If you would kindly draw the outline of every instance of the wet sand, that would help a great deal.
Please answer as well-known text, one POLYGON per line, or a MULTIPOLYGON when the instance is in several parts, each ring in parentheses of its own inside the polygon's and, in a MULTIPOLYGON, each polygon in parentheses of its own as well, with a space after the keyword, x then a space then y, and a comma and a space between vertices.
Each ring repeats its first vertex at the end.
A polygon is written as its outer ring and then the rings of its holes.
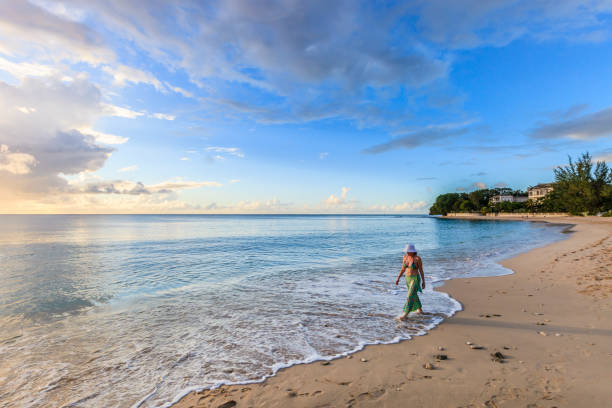
POLYGON ((609 385, 612 361, 612 219, 592 217, 557 217, 528 220, 572 224, 570 238, 504 261, 503 265, 516 272, 510 276, 458 279, 447 282, 440 290, 448 293, 462 303, 464 309, 427 334, 398 344, 369 346, 351 356, 326 363, 317 362, 289 367, 261 384, 229 386, 187 394, 173 408, 200 407, 447 407, 603 407, 612 405, 612 389, 609 385), (491 355, 500 352, 497 359, 491 355))

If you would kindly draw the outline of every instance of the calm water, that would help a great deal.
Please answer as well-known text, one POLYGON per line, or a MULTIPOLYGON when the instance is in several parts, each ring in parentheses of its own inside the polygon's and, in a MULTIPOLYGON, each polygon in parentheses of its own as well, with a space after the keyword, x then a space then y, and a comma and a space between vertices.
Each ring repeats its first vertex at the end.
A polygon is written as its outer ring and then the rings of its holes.
POLYGON ((288 365, 346 354, 371 343, 392 342, 422 334, 459 309, 460 304, 443 293, 432 291, 432 286, 452 277, 494 275, 509 273, 494 261, 562 238, 561 227, 535 223, 451 220, 411 216, 0 216, 0 406, 164 407, 187 390, 234 382, 257 381, 288 365), (405 243, 414 242, 423 258, 428 286, 421 298, 428 316, 415 318, 400 326, 392 319, 400 313, 406 296, 406 285, 394 286, 405 243))

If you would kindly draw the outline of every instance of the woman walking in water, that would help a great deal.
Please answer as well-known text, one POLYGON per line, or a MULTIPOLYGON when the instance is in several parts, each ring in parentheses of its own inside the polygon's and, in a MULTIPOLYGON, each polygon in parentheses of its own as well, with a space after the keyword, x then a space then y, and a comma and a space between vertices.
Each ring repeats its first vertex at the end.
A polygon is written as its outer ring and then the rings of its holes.
POLYGON ((408 289, 407 301, 403 309, 404 313, 400 318, 400 320, 405 320, 410 312, 415 311, 419 314, 423 314, 422 307, 417 293, 420 292, 425 288, 425 281, 421 258, 417 254, 416 248, 412 243, 406 246, 401 270, 395 283, 397 286, 400 279, 405 272, 406 276, 406 282, 408 289))

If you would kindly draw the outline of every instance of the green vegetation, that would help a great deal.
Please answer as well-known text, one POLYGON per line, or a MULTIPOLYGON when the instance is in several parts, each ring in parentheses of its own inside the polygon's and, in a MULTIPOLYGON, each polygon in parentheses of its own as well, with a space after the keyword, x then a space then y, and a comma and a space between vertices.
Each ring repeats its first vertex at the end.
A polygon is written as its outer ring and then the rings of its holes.
POLYGON ((435 203, 430 209, 430 215, 436 215, 438 214, 445 215, 450 212, 480 212, 484 214, 491 212, 513 212, 517 211, 522 212, 526 211, 525 202, 505 202, 493 205, 491 202, 491 198, 497 195, 509 195, 527 197, 525 192, 508 188, 496 188, 494 189, 482 189, 473 191, 469 193, 449 193, 438 196, 435 203))
POLYGON ((566 212, 576 215, 605 213, 608 217, 612 212, 612 170, 603 162, 598 162, 593 165, 592 159, 589 153, 585 153, 575 161, 569 156, 569 165, 557 167, 554 171, 555 182, 552 183, 553 189, 545 198, 536 201, 491 203, 491 197, 498 195, 526 196, 526 192, 505 188, 476 190, 469 193, 450 193, 439 195, 430 210, 430 215, 445 215, 450 212, 479 212, 483 214, 489 213, 534 212, 566 212))

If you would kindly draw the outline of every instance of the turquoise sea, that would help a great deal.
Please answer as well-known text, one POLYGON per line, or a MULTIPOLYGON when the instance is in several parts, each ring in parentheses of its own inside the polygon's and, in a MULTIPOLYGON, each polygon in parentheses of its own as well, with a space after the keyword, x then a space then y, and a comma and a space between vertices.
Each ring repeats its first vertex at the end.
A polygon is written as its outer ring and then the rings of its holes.
POLYGON ((331 215, 319 216, 104 215, 4 216, 0 220, 0 407, 164 407, 188 391, 228 383, 257 382, 285 366, 348 354, 368 344, 394 342, 424 333, 461 308, 460 302, 432 289, 453 277, 490 276, 511 273, 495 262, 563 238, 562 226, 527 222, 450 220, 424 216, 369 216, 331 215), (406 243, 415 243, 424 262, 427 287, 421 297, 427 315, 413 318, 399 326, 393 318, 400 314, 406 295, 405 285, 394 286, 406 243))

